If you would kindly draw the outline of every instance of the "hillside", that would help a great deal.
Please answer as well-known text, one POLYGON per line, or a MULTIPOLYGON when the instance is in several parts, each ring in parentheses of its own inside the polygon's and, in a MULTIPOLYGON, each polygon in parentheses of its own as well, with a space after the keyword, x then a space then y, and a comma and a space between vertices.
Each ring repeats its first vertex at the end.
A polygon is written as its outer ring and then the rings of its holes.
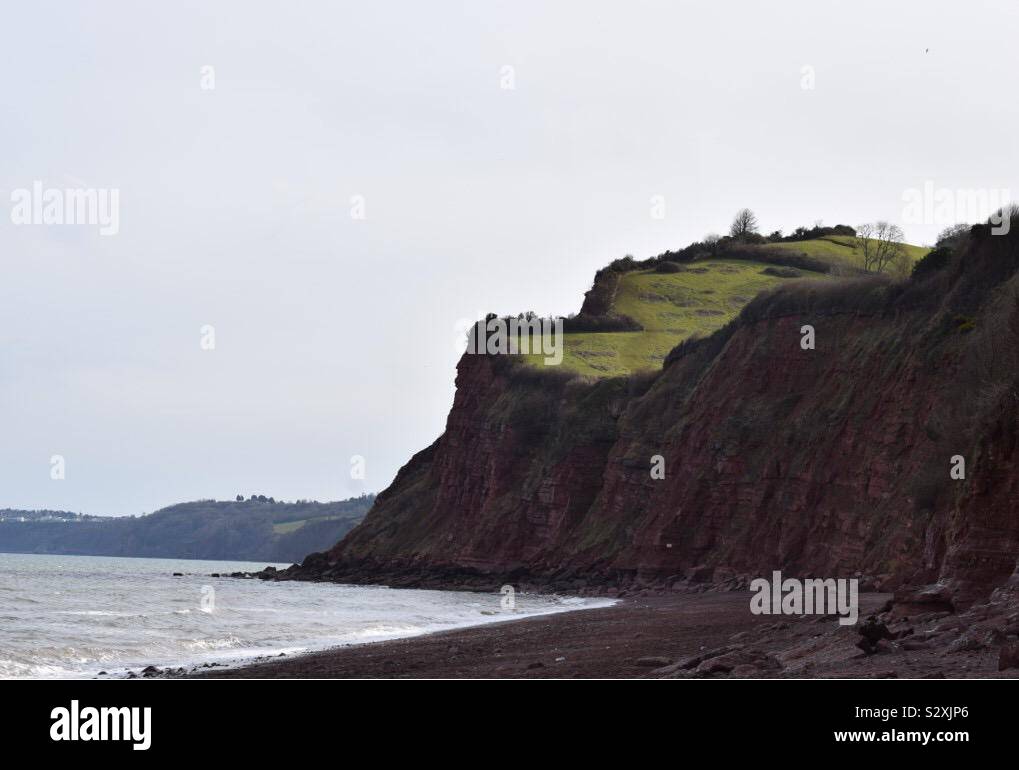
MULTIPOLYGON (((854 237, 833 235, 829 236, 801 241, 793 241, 765 244, 760 248, 775 252, 782 251, 824 261, 832 265, 840 265, 863 269, 863 256, 854 237)), ((905 248, 908 256, 912 262, 918 261, 929 252, 928 248, 906 244, 905 248)))
MULTIPOLYGON (((671 348, 687 339, 707 336, 731 322, 748 303, 761 292, 797 279, 830 279, 833 274, 861 272, 863 260, 852 237, 832 236, 799 241, 715 249, 716 255, 687 262, 675 262, 664 258, 636 264, 630 269, 600 271, 580 315, 582 321, 599 318, 626 318, 639 325, 640 331, 567 331, 563 361, 559 369, 595 377, 611 377, 660 368, 671 348)), ((911 261, 918 261, 930 250, 907 244, 906 249, 911 261)), ((529 366, 543 367, 543 355, 525 356, 529 366)))
MULTIPOLYGON (((745 585, 748 578, 779 569, 790 575, 860 576, 866 587, 888 590, 937 582, 953 606, 964 606, 1019 582, 1014 576, 1019 548, 1017 449, 1018 445, 1019 228, 997 238, 978 225, 961 242, 930 256, 908 281, 871 276, 785 283, 752 299, 732 322, 705 338, 674 347, 660 371, 629 377, 571 378, 521 365, 510 356, 464 355, 458 367, 456 396, 443 435, 406 464, 360 525, 330 551, 312 555, 281 578, 490 589, 506 582, 558 590, 611 592, 705 582, 745 585), (802 349, 800 328, 808 323, 817 329, 816 350, 802 349), (957 455, 966 461, 966 478, 952 480, 949 467, 957 455), (654 456, 663 457, 665 479, 651 477, 654 456)), ((603 292, 589 302, 607 304, 603 292)))
POLYGON ((200 501, 177 504, 144 516, 116 517, 84 516, 65 512, 0 510, 0 552, 270 561, 275 562, 298 561, 309 552, 329 546, 341 538, 360 522, 374 500, 374 495, 327 503, 309 502, 287 503, 253 497, 242 501, 200 501))

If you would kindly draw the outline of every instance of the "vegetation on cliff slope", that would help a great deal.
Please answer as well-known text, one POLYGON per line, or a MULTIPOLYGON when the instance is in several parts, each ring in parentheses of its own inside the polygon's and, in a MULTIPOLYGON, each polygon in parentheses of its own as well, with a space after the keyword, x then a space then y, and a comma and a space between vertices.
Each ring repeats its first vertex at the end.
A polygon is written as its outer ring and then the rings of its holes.
MULTIPOLYGON (((659 272, 654 269, 640 270, 627 273, 620 278, 612 307, 614 312, 636 319, 643 326, 643 331, 621 332, 566 333, 562 367, 581 374, 599 376, 618 376, 643 370, 659 368, 670 350, 683 339, 710 334, 733 319, 747 302, 762 291, 795 277, 824 277, 820 272, 793 269, 783 274, 765 263, 730 259, 710 259, 687 265, 677 265, 677 272, 659 272)), ((539 356, 529 356, 530 362, 535 363, 539 356)))
MULTIPOLYGON (((640 263, 627 256, 600 272, 580 314, 567 320, 563 361, 559 368, 571 373, 597 377, 609 377, 659 369, 669 352, 683 340, 707 336, 728 324, 757 294, 792 280, 829 278, 862 273, 864 264, 863 242, 844 226, 833 228, 799 228, 798 233, 816 236, 792 241, 776 232, 769 237, 743 235, 743 240, 709 238, 678 252, 668 252, 640 263), (599 327, 603 324, 620 328, 603 331, 599 327), (642 327, 639 331, 625 330, 634 324, 642 327)), ((903 244, 907 265, 922 259, 930 249, 903 244)), ((524 356, 529 365, 543 367, 543 355, 524 356)))
MULTIPOLYGON (((820 238, 797 242, 783 242, 763 244, 762 248, 766 250, 799 254, 829 262, 834 265, 843 265, 862 269, 864 265, 863 253, 858 239, 852 236, 828 236, 820 238)), ((915 262, 923 258, 930 249, 908 244, 903 245, 911 262, 915 262)))

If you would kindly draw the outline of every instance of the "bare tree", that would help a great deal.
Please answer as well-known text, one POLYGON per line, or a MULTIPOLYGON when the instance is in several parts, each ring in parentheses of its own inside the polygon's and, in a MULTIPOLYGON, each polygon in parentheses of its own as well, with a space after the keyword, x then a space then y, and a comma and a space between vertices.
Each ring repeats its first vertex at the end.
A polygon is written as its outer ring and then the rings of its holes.
POLYGON ((870 223, 864 223, 857 226, 855 243, 856 249, 860 251, 862 255, 865 268, 871 263, 872 257, 872 250, 871 240, 874 234, 874 225, 870 223))
POLYGON ((908 272, 908 256, 904 242, 904 234, 899 226, 885 221, 879 221, 875 223, 864 223, 857 228, 856 245, 862 255, 865 269, 876 272, 884 272, 890 269, 898 273, 908 272))
POLYGON ((743 208, 736 214, 730 228, 730 236, 735 239, 740 240, 745 240, 749 235, 757 232, 758 228, 758 222, 755 214, 748 208, 743 208))

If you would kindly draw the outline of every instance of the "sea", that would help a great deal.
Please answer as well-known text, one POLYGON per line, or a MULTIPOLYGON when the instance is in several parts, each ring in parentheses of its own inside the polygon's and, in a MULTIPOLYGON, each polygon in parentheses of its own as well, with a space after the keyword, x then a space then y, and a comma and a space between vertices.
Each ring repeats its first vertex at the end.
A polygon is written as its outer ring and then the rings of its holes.
POLYGON ((207 664, 236 665, 265 657, 398 638, 525 617, 610 605, 613 600, 516 593, 511 598, 501 593, 477 593, 214 577, 210 574, 261 570, 266 563, 0 553, 0 678, 76 678, 129 676, 148 666, 193 668, 207 664))

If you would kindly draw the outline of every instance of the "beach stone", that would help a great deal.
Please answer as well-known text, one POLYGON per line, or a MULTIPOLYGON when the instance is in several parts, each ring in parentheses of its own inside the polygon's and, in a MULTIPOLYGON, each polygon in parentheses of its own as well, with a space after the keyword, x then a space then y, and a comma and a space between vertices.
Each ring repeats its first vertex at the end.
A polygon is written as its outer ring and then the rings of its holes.
POLYGON ((705 660, 696 667, 697 674, 729 673, 738 667, 748 665, 760 670, 776 670, 782 667, 781 663, 772 655, 757 649, 741 649, 705 660))
POLYGON ((1008 642, 1001 647, 999 651, 998 670, 1003 671, 1010 668, 1019 668, 1019 642, 1008 642))
POLYGON ((634 661, 634 665, 644 667, 648 667, 657 668, 669 666, 672 662, 671 658, 649 656, 639 658, 634 661))
POLYGON ((949 644, 946 651, 949 653, 954 653, 979 650, 986 646, 984 642, 975 635, 971 633, 965 633, 949 644))
POLYGON ((888 644, 883 644, 884 640, 894 639, 894 637, 885 624, 879 621, 872 615, 866 622, 858 626, 857 631, 861 637, 855 645, 867 655, 888 651, 888 644))
POLYGON ((654 670, 653 674, 669 675, 681 670, 690 670, 694 669, 705 660, 715 657, 740 649, 742 645, 736 644, 705 651, 700 653, 680 660, 673 664, 662 669, 654 670))

